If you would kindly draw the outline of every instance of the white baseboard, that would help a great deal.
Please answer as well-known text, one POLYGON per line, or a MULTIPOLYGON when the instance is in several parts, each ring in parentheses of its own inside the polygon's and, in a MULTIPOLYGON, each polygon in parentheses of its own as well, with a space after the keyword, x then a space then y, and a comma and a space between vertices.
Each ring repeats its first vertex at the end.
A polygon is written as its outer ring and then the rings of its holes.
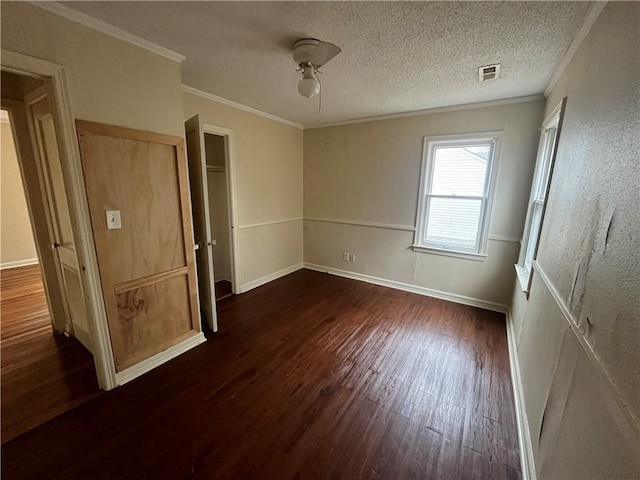
POLYGON ((20 260, 18 261, 8 262, 0 264, 0 270, 8 269, 37 264, 39 263, 39 259, 37 258, 29 258, 31 259, 20 260))
POLYGON ((330 274, 396 289, 462 304, 481 308, 502 313, 506 313, 509 309, 506 305, 484 300, 451 293, 419 286, 404 283, 373 276, 368 275, 305 262, 304 268, 330 274))
POLYGON ((239 293, 244 293, 250 290, 258 287, 277 279, 294 272, 303 268, 303 263, 301 262, 273 273, 262 277, 247 283, 241 285, 239 293))
POLYGON ((120 372, 116 373, 116 382, 118 386, 122 385, 173 359, 191 349, 205 342, 206 340, 204 333, 200 332, 193 336, 143 361, 120 372))
POLYGON ((220 281, 225 281, 232 282, 231 276, 229 275, 223 274, 225 275, 217 275, 217 276, 215 280, 216 283, 220 281))
POLYGON ((535 463, 532 446, 528 419, 525 406, 523 389, 519 363, 517 355, 517 345, 511 309, 507 309, 506 316, 508 348, 516 417, 521 463, 521 471, 523 480, 535 480, 536 476, 535 463))

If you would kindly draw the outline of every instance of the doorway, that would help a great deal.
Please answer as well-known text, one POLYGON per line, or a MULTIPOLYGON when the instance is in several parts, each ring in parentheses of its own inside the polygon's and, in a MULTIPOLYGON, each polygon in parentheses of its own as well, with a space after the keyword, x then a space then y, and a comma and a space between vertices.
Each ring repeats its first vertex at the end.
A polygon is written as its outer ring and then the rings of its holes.
POLYGON ((233 147, 233 132, 219 127, 202 124, 197 114, 185 122, 185 127, 193 217, 193 221, 198 281, 199 302, 204 324, 213 332, 218 331, 217 314, 217 303, 238 291, 236 274, 234 220, 233 147))
POLYGON ((3 120, 2 127, 2 264, 1 277, 2 315, 1 319, 2 339, 0 343, 2 362, 0 376, 2 391, 2 439, 3 443, 90 399, 99 393, 85 303, 62 170, 49 87, 45 78, 21 75, 4 71, 1 75, 3 120))
POLYGON ((227 164, 227 137, 220 135, 204 132, 207 180, 209 199, 209 207, 211 231, 213 248, 214 276, 216 302, 234 294, 232 276, 231 239, 230 204, 228 187, 229 183, 227 164))

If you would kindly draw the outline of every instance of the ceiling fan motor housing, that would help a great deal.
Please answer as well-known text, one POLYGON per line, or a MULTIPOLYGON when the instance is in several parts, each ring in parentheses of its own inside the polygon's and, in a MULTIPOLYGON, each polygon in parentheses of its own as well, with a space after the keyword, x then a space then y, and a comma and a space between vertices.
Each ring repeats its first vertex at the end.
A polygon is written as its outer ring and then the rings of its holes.
POLYGON ((296 41, 293 47, 293 58, 295 62, 298 66, 305 64, 305 65, 309 63, 311 55, 314 50, 320 42, 319 40, 315 39, 308 38, 296 41))

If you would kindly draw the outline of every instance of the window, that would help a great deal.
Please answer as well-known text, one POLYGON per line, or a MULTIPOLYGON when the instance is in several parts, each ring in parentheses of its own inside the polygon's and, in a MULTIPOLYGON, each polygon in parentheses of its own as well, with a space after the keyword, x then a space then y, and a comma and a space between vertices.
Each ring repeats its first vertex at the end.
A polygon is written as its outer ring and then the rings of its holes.
POLYGON ((556 148, 558 141, 559 124, 564 104, 564 100, 552 113, 543 124, 529 202, 526 223, 522 241, 519 261, 515 268, 523 291, 528 292, 530 284, 533 261, 535 260, 545 211, 546 201, 552 174, 556 148))
POLYGON ((484 256, 488 229, 488 221, 495 174, 498 146, 501 133, 491 133, 458 135, 442 137, 425 137, 416 233, 413 250, 473 257, 484 256))

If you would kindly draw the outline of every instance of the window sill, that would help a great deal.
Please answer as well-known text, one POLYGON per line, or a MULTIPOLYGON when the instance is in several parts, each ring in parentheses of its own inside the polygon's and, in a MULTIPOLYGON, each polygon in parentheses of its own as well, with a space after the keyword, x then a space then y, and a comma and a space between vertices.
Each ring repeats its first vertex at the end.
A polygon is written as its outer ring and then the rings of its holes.
POLYGON ((529 284, 531 272, 527 272, 524 267, 518 264, 514 265, 516 271, 517 277, 522 291, 526 294, 528 299, 529 289, 529 284))
POLYGON ((413 251, 417 252, 433 254, 452 257, 459 258, 476 261, 482 261, 486 260, 487 256, 486 254, 463 252, 448 250, 437 249, 432 247, 426 247, 414 244, 411 247, 413 251))

